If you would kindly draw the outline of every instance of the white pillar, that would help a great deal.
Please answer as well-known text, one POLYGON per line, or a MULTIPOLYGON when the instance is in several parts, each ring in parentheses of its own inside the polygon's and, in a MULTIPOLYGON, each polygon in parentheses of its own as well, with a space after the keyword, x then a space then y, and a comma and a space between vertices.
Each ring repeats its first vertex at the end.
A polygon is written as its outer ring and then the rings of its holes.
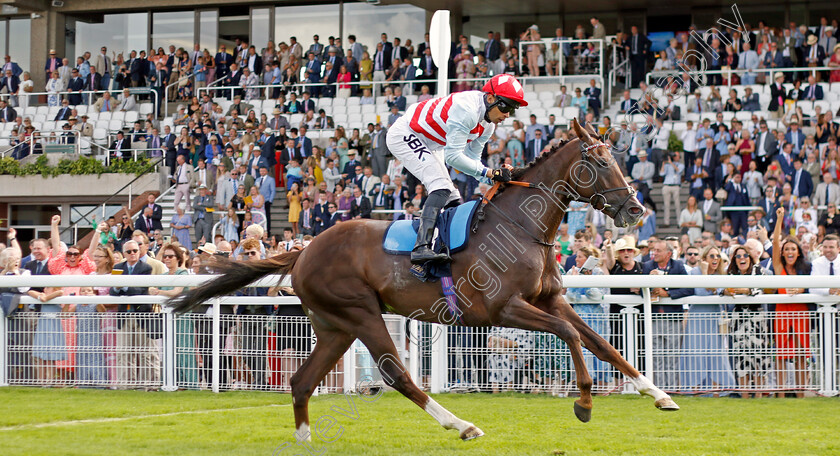
POLYGON ((213 303, 212 328, 212 385, 211 385, 213 393, 218 393, 220 390, 220 353, 221 349, 220 318, 220 310, 221 306, 220 302, 220 298, 216 298, 213 303))
POLYGON ((431 393, 437 393, 443 392, 447 381, 448 361, 448 326, 433 324, 433 328, 432 333, 438 336, 432 341, 431 360, 431 393), (435 332, 435 328, 439 330, 435 332))
POLYGON ((652 305, 651 301, 650 288, 642 288, 644 320, 644 342, 645 370, 645 374, 649 379, 653 379, 653 339, 652 316, 652 305))
MULTIPOLYGON (((625 306, 620 312, 622 316, 622 323, 623 333, 622 331, 623 351, 622 356, 634 367, 638 367, 638 352, 636 344, 637 339, 636 326, 640 312, 636 307, 630 306, 625 306)), ((630 382, 626 382, 622 390, 622 394, 639 394, 630 382)))
MULTIPOLYGON (((175 318, 171 308, 165 306, 163 316, 164 321, 163 328, 163 384, 161 390, 169 392, 177 391, 177 386, 175 383, 176 364, 175 359, 175 342, 176 338, 175 329, 175 318)), ((181 318, 187 318, 185 315, 181 318)))
POLYGON ((420 350, 422 341, 420 333, 420 326, 418 321, 412 319, 409 323, 409 373, 413 381, 419 386, 421 382, 420 367, 420 350))
POLYGON ((826 396, 834 396, 838 395, 838 387, 835 375, 836 365, 837 353, 838 348, 836 344, 837 336, 836 330, 837 326, 838 310, 831 304, 821 304, 818 310, 819 318, 820 349, 821 361, 820 365, 821 373, 821 377, 819 394, 826 396))
POLYGON ((355 340, 350 346, 343 356, 344 363, 343 386, 343 393, 354 392, 356 389, 356 344, 355 340))

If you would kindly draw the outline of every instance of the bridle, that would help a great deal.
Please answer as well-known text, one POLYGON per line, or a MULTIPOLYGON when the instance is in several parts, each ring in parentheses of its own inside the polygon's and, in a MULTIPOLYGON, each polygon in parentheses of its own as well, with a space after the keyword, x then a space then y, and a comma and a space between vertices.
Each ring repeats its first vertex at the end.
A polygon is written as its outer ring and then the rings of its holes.
MULTIPOLYGON (((561 188, 551 189, 530 182, 510 181, 505 184, 533 189, 538 189, 566 197, 573 201, 587 203, 597 210, 603 211, 607 215, 613 217, 620 216, 622 209, 635 197, 636 193, 634 189, 628 185, 606 189, 602 189, 598 178, 601 171, 609 168, 609 163, 589 152, 603 146, 609 148, 607 144, 600 141, 587 146, 582 140, 580 146, 582 161, 590 163, 594 160, 596 165, 593 185, 595 191, 588 199, 575 192, 570 192, 561 188), (628 194, 617 207, 607 203, 606 193, 626 190, 628 194)), ((482 196, 481 206, 478 210, 479 219, 483 219, 484 205, 490 205, 506 219, 531 237, 537 243, 544 246, 554 247, 554 243, 549 243, 544 241, 514 220, 491 201, 501 184, 497 182, 489 191, 482 196)), ((477 231, 475 226, 473 232, 477 231)))

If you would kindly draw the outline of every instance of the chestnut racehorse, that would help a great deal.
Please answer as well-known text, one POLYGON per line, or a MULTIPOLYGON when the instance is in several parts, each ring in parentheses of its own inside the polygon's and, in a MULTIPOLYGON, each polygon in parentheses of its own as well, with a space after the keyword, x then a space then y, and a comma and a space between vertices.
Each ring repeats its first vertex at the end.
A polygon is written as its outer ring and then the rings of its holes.
MULTIPOLYGON (((590 421, 592 406, 591 379, 584 362, 582 346, 623 373, 639 392, 653 397, 657 408, 676 411, 679 407, 669 397, 635 369, 610 344, 589 327, 563 298, 561 277, 553 248, 553 240, 570 200, 584 200, 614 219, 618 227, 636 223, 644 212, 607 147, 573 120, 572 125, 577 138, 546 152, 527 167, 514 170, 513 177, 530 185, 505 185, 486 207, 466 249, 454 256, 451 266, 461 313, 458 324, 477 327, 496 326, 553 333, 568 344, 574 364, 581 397, 574 404, 575 415, 582 421, 590 421)), ((386 310, 422 321, 449 324, 454 321, 441 297, 441 284, 418 281, 410 272, 409 257, 386 254, 381 245, 388 222, 359 219, 336 225, 314 239, 304 250, 285 253, 263 261, 228 263, 222 276, 173 300, 176 311, 186 311, 214 297, 226 295, 268 274, 291 274, 293 287, 309 318, 317 338, 313 351, 291 379, 297 438, 309 438, 308 398, 357 337, 362 341, 377 362, 385 382, 429 413, 446 429, 457 429, 462 440, 484 435, 478 427, 453 415, 419 389, 407 373, 381 316, 386 310)))

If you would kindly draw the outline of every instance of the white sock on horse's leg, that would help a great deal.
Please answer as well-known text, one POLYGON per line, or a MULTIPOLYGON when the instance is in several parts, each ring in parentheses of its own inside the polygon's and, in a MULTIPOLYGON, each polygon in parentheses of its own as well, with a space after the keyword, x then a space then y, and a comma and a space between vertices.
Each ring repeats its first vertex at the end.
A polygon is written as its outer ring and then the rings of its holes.
POLYGON ((311 442, 311 438, 310 429, 309 425, 306 423, 302 423, 296 431, 295 436, 298 441, 304 441, 311 442))
POLYGON ((649 395, 654 398, 656 407, 665 410, 678 410, 679 406, 671 399, 669 395, 654 385, 653 382, 643 375, 640 375, 635 378, 629 378, 630 381, 639 392, 641 394, 649 395))
POLYGON ((453 414, 439 404, 433 399, 429 397, 424 409, 428 413, 434 418, 446 429, 455 429, 459 431, 462 439, 468 439, 482 436, 483 432, 471 423, 465 421, 458 418, 453 414), (464 432, 468 432, 467 436, 464 432))

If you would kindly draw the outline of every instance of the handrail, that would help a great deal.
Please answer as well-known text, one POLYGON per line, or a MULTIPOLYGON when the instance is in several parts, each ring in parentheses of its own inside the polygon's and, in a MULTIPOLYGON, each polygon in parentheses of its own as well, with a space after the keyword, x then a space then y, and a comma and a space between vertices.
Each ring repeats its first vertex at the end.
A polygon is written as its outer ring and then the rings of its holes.
MULTIPOLYGON (((120 194, 124 190, 128 188, 135 182, 142 177, 150 171, 146 171, 137 175, 130 181, 107 198, 100 204, 103 206, 120 194)), ((153 165, 151 169, 156 171, 158 166, 164 161, 164 156, 159 159, 151 164, 153 165)), ((100 205, 96 205, 93 209, 90 210, 86 213, 81 216, 81 219, 85 219, 100 207, 100 205)), ((60 231, 59 236, 63 235, 66 231, 79 224, 77 222, 76 224, 67 226, 62 230, 60 231)))
POLYGON ((629 66, 630 60, 629 58, 625 58, 622 62, 618 63, 609 71, 608 76, 608 83, 606 88, 608 93, 607 97, 608 103, 612 103, 613 87, 617 86, 618 80, 618 71, 624 68, 625 75, 630 75, 630 70, 629 66))
MULTIPOLYGON (((77 95, 91 95, 109 93, 113 95, 115 93, 119 94, 123 92, 120 88, 116 90, 79 91, 40 92, 32 92, 28 93, 28 96, 32 96, 45 95, 49 96, 54 95, 62 96, 77 95)), ((128 88, 131 94, 150 94, 154 95, 153 105, 157 106, 158 96, 157 92, 148 87, 138 87, 134 88, 128 88)), ((80 106, 84 105, 90 107, 95 103, 92 96, 83 97, 83 103, 78 105, 71 105, 71 107, 80 106)), ((18 95, 15 94, 0 94, 0 99, 18 95)), ((118 104, 118 99, 113 97, 114 104, 118 104)), ((137 106, 142 103, 137 102, 137 106)), ((24 117, 22 112, 20 117, 24 117)))
MULTIPOLYGON (((702 75, 743 75, 747 73, 766 73, 770 75, 777 72, 788 73, 792 73, 811 72, 813 76, 819 71, 835 71, 840 70, 839 67, 803 67, 781 68, 767 68, 745 69, 715 70, 703 70, 702 75)), ((682 68, 676 68, 671 70, 651 71, 646 74, 646 83, 650 86, 652 77, 666 77, 671 76, 676 77, 685 72, 682 68)), ((732 78, 728 77, 726 87, 731 89, 732 83, 732 78)), ((767 78, 765 85, 771 85, 773 82, 773 78, 767 78)), ((688 74, 696 74, 698 73, 692 72, 688 74)))
MULTIPOLYGON (((169 84, 164 87, 164 118, 168 117, 168 110, 169 98, 168 96, 170 88, 179 84, 182 81, 194 77, 195 73, 191 72, 184 76, 183 76, 174 82, 169 84)), ((157 118, 157 112, 156 115, 157 118)))
POLYGON ((39 135, 32 134, 26 137, 25 141, 12 145, 10 143, 10 148, 0 152, 0 157, 5 158, 6 154, 15 150, 18 145, 29 142, 30 151, 30 155, 33 155, 34 146, 36 142, 40 143, 43 146, 50 144, 62 144, 59 142, 54 142, 53 139, 60 140, 68 132, 75 136, 75 140, 73 144, 63 144, 66 145, 72 145, 74 149, 74 153, 78 155, 81 153, 81 132, 77 130, 35 130, 39 135), (59 132, 63 135, 52 137, 46 137, 39 134, 41 133, 55 133, 59 132))

